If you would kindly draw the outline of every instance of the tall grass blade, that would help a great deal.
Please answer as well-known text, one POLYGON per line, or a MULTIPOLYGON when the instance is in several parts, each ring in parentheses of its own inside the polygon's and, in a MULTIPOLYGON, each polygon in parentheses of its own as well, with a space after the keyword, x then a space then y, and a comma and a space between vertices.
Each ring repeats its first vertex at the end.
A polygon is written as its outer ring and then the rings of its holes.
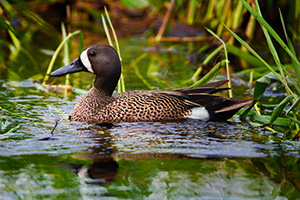
MULTIPOLYGON (((219 47, 215 49, 212 53, 209 54, 203 62, 202 64, 205 65, 207 65, 212 59, 214 57, 221 51, 223 47, 221 46, 219 46, 219 47)), ((196 81, 194 80, 198 80, 197 79, 200 74, 202 70, 202 67, 199 67, 196 71, 191 78, 191 80, 196 81)))
MULTIPOLYGON (((286 39, 288 43, 288 45, 295 57, 297 57, 295 50, 291 41, 289 37, 288 36, 285 25, 283 17, 280 8, 279 11, 280 17, 284 32, 286 39)), ((295 72, 298 82, 298 86, 300 83, 300 64, 296 62, 293 59, 292 61, 295 72)))
POLYGON ((191 25, 193 24, 195 17, 195 12, 197 7, 196 5, 198 1, 199 0, 190 0, 188 6, 187 12, 188 14, 187 19, 187 23, 191 25))
POLYGON ((109 14, 105 6, 105 13, 106 17, 111 29, 114 39, 116 45, 116 49, 118 53, 120 58, 121 58, 120 47, 119 49, 118 39, 115 31, 111 21, 110 18, 109 14))
POLYGON ((239 24, 242 17, 243 11, 244 7, 243 9, 243 5, 239 0, 238 3, 234 12, 234 17, 233 21, 232 28, 237 28, 239 24))
POLYGON ((223 23, 221 22, 225 27, 239 42, 251 53, 263 63, 281 82, 290 93, 296 98, 292 91, 287 84, 273 68, 262 58, 250 47, 247 43, 236 34, 229 28, 223 23))
POLYGON ((61 42, 56 50, 53 55, 50 62, 48 67, 47 70, 47 71, 42 84, 45 85, 49 79, 49 76, 52 70, 54 63, 55 62, 57 58, 59 53, 63 47, 66 42, 72 37, 78 34, 82 35, 82 34, 81 30, 77 30, 70 34, 61 42))
POLYGON ((108 28, 106 23, 105 18, 102 14, 101 16, 102 20, 102 22, 104 29, 108 42, 111 46, 114 46, 112 42, 108 28))
MULTIPOLYGON (((282 63, 281 65, 280 59, 278 55, 274 45, 273 44, 272 40, 267 30, 263 25, 262 28, 267 41, 268 46, 272 55, 277 66, 280 72, 280 73, 284 80, 286 82, 284 73, 282 67, 282 63)), ((262 16, 259 5, 257 1, 257 0, 254 2, 256 3, 256 7, 260 16, 262 17, 262 16)))
MULTIPOLYGON (((64 44, 64 57, 63 61, 64 65, 66 65, 70 63, 69 56, 69 42, 68 42, 64 44)), ((67 33, 64 23, 61 24, 62 34, 63 40, 67 37, 67 33)), ((66 76, 66 80, 65 85, 70 85, 70 74, 67 74, 66 76)))
POLYGON ((198 81, 197 82, 190 86, 188 87, 195 87, 209 82, 218 72, 218 71, 226 65, 226 60, 221 60, 223 61, 218 62, 207 74, 198 81))
POLYGON ((296 82, 289 72, 283 67, 282 67, 285 72, 285 73, 293 84, 293 86, 295 86, 296 91, 297 89, 298 94, 300 94, 300 89, 298 85, 298 83, 296 83, 296 82))
MULTIPOLYGON (((110 18, 109 14, 105 6, 105 12, 106 18, 107 20, 113 35, 116 46, 116 49, 118 53, 121 63, 121 67, 122 65, 122 59, 119 46, 118 39, 115 31, 111 21, 110 18)), ((118 93, 123 92, 125 92, 125 84, 124 80, 123 71, 124 70, 122 70, 119 82, 118 83, 118 93)), ((105 22, 104 24, 106 24, 105 22)), ((121 68, 123 69, 123 67, 121 68)))
MULTIPOLYGON (((227 50, 226 45, 222 39, 217 36, 214 32, 207 28, 207 31, 219 40, 222 44, 224 49, 225 55, 226 69, 228 82, 228 87, 231 88, 232 88, 231 79, 229 65, 228 54, 227 50)), ((232 92, 232 90, 229 90, 229 97, 231 98, 233 97, 232 92)))
MULTIPOLYGON (((228 14, 231 9, 230 8, 231 0, 224 0, 222 1, 218 1, 218 4, 219 2, 222 6, 222 9, 221 10, 222 14, 219 19, 219 21, 226 21, 226 20, 230 14, 228 14)), ((223 27, 220 23, 217 29, 217 35, 221 35, 221 34, 223 30, 223 27)))
POLYGON ((241 119, 244 120, 246 119, 246 117, 248 114, 256 104, 258 101, 263 95, 263 94, 265 91, 268 85, 267 83, 263 83, 263 82, 256 81, 255 83, 253 96, 254 100, 252 103, 240 116, 241 119))
POLYGON ((250 13, 259 21, 261 25, 265 27, 270 34, 281 46, 291 58, 294 61, 298 64, 300 65, 300 64, 297 58, 291 51, 283 41, 280 37, 274 30, 259 14, 244 0, 240 0, 250 13))
POLYGON ((226 43, 227 50, 232 54, 241 58, 252 65, 256 67, 261 67, 263 64, 260 60, 250 54, 245 52, 246 51, 243 51, 239 48, 230 44, 226 43))
MULTIPOLYGON (((268 125, 270 120, 271 116, 265 115, 259 115, 255 114, 253 117, 253 121, 254 120, 262 124, 267 125, 268 125)), ((280 117, 278 117, 273 123, 273 125, 281 126, 285 126, 286 127, 290 125, 291 124, 291 120, 286 118, 280 117)))
POLYGON ((177 0, 170 0, 170 2, 168 6, 167 11, 163 19, 162 24, 159 29, 157 35, 155 39, 158 43, 160 41, 164 33, 166 27, 170 18, 171 14, 173 10, 174 5, 176 1, 177 0))
POLYGON ((293 110, 300 104, 300 98, 298 98, 295 102, 288 110, 285 115, 287 117, 299 125, 300 125, 300 121, 299 121, 294 118, 289 116, 289 115, 292 111, 293 110))
POLYGON ((270 119, 269 123, 271 124, 279 117, 283 110, 286 106, 293 98, 292 96, 288 96, 280 102, 276 107, 273 112, 270 118, 270 119))

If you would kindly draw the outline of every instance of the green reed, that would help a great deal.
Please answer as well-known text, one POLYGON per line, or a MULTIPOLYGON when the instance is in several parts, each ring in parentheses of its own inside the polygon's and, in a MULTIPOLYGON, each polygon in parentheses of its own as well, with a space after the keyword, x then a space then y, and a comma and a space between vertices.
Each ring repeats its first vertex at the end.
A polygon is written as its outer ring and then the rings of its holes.
MULTIPOLYGON (((240 44, 257 59, 255 62, 261 62, 270 72, 270 73, 256 80, 254 90, 253 98, 257 99, 253 103, 241 116, 244 119, 249 112, 252 121, 258 125, 262 125, 270 130, 277 130, 284 133, 288 137, 295 138, 299 137, 300 125, 299 119, 300 117, 298 110, 299 110, 299 99, 300 91, 299 87, 300 75, 300 64, 292 44, 286 32, 284 22, 280 10, 281 21, 285 34, 288 45, 286 44, 274 30, 265 20, 262 16, 259 5, 257 0, 255 2, 257 11, 252 8, 245 0, 240 0, 245 7, 255 18, 262 26, 263 32, 266 38, 268 48, 274 60, 275 65, 271 65, 266 61, 249 45, 246 42, 223 23, 224 27, 229 31, 240 44), (263 95, 268 85, 275 81, 279 81, 283 84, 288 95, 279 103, 274 108, 272 114, 265 114, 260 110, 260 106, 256 104, 263 95), (296 78, 297 82, 293 80, 293 76, 286 70, 286 66, 282 64, 280 56, 273 43, 272 37, 290 57, 296 78), (288 111, 283 110, 289 105, 292 105, 288 111), (255 105, 256 110, 255 114, 251 109, 255 105), (295 90, 291 89, 290 85, 297 89, 295 90)), ((271 107, 267 105, 262 105, 266 107, 271 107)))
MULTIPOLYGON (((30 60, 32 67, 33 65, 36 69, 39 67, 37 62, 33 55, 28 51, 27 46, 31 44, 34 39, 33 37, 34 33, 41 30, 51 34, 51 33, 56 32, 54 28, 37 14, 33 11, 29 9, 28 5, 22 0, 13 2, 5 0, 0 0, 0 26, 1 30, 0 37, 0 68, 1 68, 13 62, 17 62, 20 54, 24 55, 29 62, 30 60), (18 25, 14 27, 11 23, 14 19, 18 21, 18 25), (3 52, 8 48, 9 52, 8 54, 3 52)), ((15 73, 16 78, 19 73, 15 73)))
MULTIPOLYGON (((121 63, 121 67, 122 65, 122 59, 119 46, 118 39, 115 31, 111 21, 110 18, 109 14, 105 6, 105 13, 106 19, 110 27, 110 29, 112 33, 114 39, 115 45, 115 47, 119 56, 121 63)), ((117 91, 118 93, 123 92, 125 92, 125 85, 123 73, 123 71, 122 69, 120 79, 117 86, 117 91)), ((105 18, 103 15, 101 15, 102 19, 103 26, 109 43, 112 46, 114 46, 110 35, 109 30, 106 23, 105 18)), ((122 68, 123 70, 123 67, 122 68)))
MULTIPOLYGON (((52 71, 53 67, 54 64, 59 54, 63 47, 64 48, 65 48, 65 44, 70 41, 70 39, 76 35, 80 34, 80 51, 82 51, 83 47, 83 35, 81 30, 78 30, 71 33, 69 33, 65 38, 64 36, 62 41, 57 48, 54 53, 52 57, 48 66, 47 71, 42 84, 45 85, 49 79, 49 76, 52 71)), ((66 57, 68 57, 68 50, 67 53, 65 56, 66 57)), ((66 33, 65 34, 66 36, 66 33)))

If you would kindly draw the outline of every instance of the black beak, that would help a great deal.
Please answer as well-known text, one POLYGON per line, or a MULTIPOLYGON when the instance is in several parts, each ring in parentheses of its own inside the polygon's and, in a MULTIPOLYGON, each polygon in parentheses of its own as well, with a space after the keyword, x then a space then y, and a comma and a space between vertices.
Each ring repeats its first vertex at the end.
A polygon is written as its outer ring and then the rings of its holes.
POLYGON ((58 69, 51 73, 50 76, 56 76, 54 77, 64 76, 64 75, 78 72, 82 71, 86 71, 88 70, 84 67, 83 66, 80 62, 78 58, 77 58, 69 64, 64 67, 58 69))

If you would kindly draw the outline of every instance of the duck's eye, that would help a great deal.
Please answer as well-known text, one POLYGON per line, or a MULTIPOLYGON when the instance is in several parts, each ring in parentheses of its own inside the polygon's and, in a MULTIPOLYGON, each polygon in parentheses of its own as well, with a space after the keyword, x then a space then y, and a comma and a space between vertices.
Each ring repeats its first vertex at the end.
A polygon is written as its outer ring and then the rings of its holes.
POLYGON ((96 52, 92 51, 90 53, 89 51, 89 56, 95 56, 96 54, 96 52))

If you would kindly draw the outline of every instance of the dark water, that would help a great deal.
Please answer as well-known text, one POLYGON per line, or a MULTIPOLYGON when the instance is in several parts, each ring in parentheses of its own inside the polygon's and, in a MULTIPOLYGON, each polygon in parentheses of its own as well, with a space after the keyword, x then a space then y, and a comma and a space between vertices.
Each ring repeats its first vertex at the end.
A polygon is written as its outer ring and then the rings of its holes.
MULTIPOLYGON (((4 80, 0 81, 0 96, 2 124, 0 139, 0 199, 295 199, 300 198, 300 177, 299 142, 281 141, 271 133, 259 128, 255 128, 234 118, 227 122, 220 123, 191 120, 180 122, 158 123, 120 123, 110 127, 93 126, 82 123, 69 122, 67 118, 81 94, 75 93, 66 96, 62 93, 49 92, 30 78, 20 81, 4 80), (55 124, 55 120, 60 121, 52 137, 51 132, 55 124)), ((164 81, 159 78, 146 80, 156 87, 163 85, 164 88, 175 87, 182 84, 183 77, 187 77, 191 74, 180 70, 184 62, 178 55, 176 60, 180 65, 158 71, 160 77, 166 75, 164 81), (168 81, 173 78, 173 82, 168 81)), ((129 77, 136 77, 136 70, 128 58, 123 64, 128 67, 127 81, 128 89, 148 89, 141 79, 129 77)), ((141 74, 145 74, 145 70, 155 72, 154 68, 149 69, 150 63, 167 62, 158 60, 153 55, 151 59, 142 61, 146 69, 140 68, 141 74)), ((169 56, 163 54, 158 54, 161 59, 169 56)), ((130 57, 125 54, 125 58, 130 57)))

